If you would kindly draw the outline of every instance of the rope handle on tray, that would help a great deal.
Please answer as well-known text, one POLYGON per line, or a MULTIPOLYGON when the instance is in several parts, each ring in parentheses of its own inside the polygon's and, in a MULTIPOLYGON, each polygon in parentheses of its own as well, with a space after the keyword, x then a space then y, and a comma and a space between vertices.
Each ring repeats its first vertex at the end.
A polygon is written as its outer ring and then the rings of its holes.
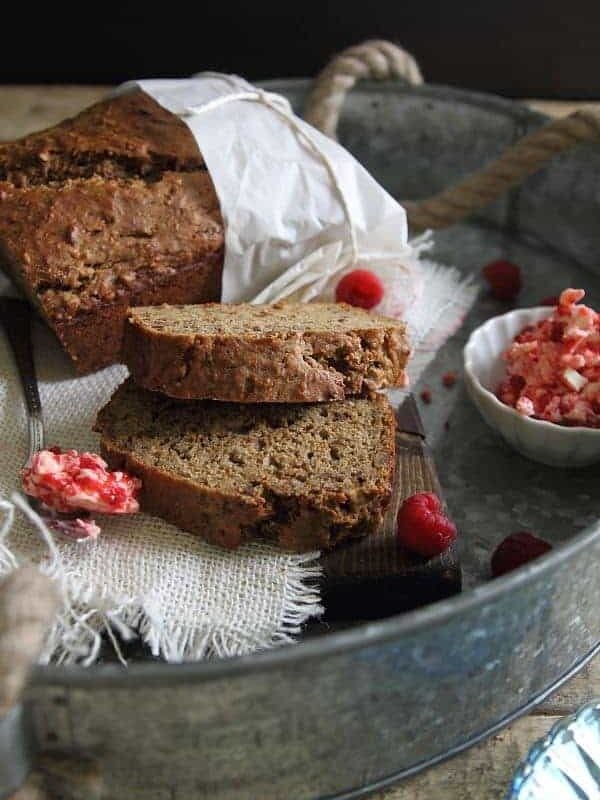
POLYGON ((316 78, 306 102, 304 110, 304 119, 330 137, 335 139, 339 117, 347 92, 361 79, 373 79, 380 80, 401 79, 412 85, 419 85, 423 83, 423 78, 417 63, 412 55, 397 45, 384 40, 368 40, 360 44, 347 48, 332 58, 316 78))
MULTIPOLYGON (((404 202, 410 225, 415 230, 447 227, 465 218, 478 209, 484 208, 510 188, 518 185, 526 178, 540 169, 556 155, 587 141, 600 140, 600 112, 592 108, 583 108, 565 117, 552 121, 520 139, 497 158, 452 186, 425 200, 404 202)), ((372 40, 343 51, 333 58, 317 77, 307 100, 304 115, 307 121, 334 139, 340 114, 346 94, 359 79, 387 80, 393 78, 401 78, 413 85, 420 85, 423 81, 417 62, 409 53, 391 42, 372 40)))
MULTIPOLYGON (((19 704, 32 666, 37 662, 52 622, 59 609, 60 599, 54 582, 32 565, 17 567, 0 582, 0 726, 12 709, 19 704)), ((80 754, 43 753, 35 759, 35 771, 31 772, 19 790, 11 796, 10 800, 47 800, 59 796, 65 800, 92 800, 100 796, 101 783, 96 764, 90 759, 80 754)))

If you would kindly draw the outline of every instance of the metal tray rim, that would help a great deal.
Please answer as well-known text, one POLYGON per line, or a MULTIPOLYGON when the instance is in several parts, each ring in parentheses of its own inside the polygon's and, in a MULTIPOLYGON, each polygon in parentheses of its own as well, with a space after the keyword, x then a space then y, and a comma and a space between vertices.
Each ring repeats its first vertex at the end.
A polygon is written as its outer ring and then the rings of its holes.
POLYGON ((234 657, 215 661, 172 663, 134 663, 126 669, 119 665, 93 665, 84 669, 76 666, 39 666, 34 669, 32 680, 34 686, 61 686, 93 688, 116 687, 130 687, 135 683, 169 685, 185 682, 201 683, 230 676, 277 668, 282 665, 304 661, 384 643, 392 639, 398 639, 415 631, 438 626, 484 602, 493 602, 495 598, 518 589, 532 579, 540 577, 575 557, 587 547, 600 541, 600 521, 597 521, 551 551, 528 565, 454 597, 380 621, 357 626, 350 631, 333 633, 317 639, 247 656, 234 657))
POLYGON ((486 729, 478 732, 448 750, 396 773, 390 775, 364 786, 355 788, 339 794, 322 797, 318 800, 358 800, 369 797, 374 793, 384 791, 404 780, 447 761, 499 732, 530 712, 543 702, 559 688, 570 680, 597 656, 600 651, 600 642, 563 674, 551 685, 530 699, 516 710, 506 715, 486 729))

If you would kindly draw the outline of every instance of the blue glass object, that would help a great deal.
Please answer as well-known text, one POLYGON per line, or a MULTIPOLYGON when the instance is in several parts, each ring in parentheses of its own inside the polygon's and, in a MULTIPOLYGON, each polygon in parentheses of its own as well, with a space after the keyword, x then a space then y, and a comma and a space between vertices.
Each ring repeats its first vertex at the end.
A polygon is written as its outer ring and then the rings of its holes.
POLYGON ((581 708, 578 712, 561 720, 553 726, 548 735, 534 744, 525 760, 517 770, 505 800, 600 800, 600 699, 581 708))

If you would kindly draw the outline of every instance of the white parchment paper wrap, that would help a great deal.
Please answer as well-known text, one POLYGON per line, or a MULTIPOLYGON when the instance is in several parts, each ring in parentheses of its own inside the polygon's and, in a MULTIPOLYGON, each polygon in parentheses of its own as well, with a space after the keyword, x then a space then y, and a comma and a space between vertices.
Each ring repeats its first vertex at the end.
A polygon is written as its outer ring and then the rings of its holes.
POLYGON ((144 80, 124 85, 122 91, 137 85, 167 109, 183 118, 196 138, 216 188, 225 224, 225 258, 222 288, 223 302, 269 302, 286 297, 306 301, 321 294, 333 275, 358 262, 393 269, 407 299, 415 298, 415 276, 409 266, 412 251, 407 242, 406 212, 345 149, 294 115, 285 98, 257 89, 239 77, 206 72, 187 80, 144 80))

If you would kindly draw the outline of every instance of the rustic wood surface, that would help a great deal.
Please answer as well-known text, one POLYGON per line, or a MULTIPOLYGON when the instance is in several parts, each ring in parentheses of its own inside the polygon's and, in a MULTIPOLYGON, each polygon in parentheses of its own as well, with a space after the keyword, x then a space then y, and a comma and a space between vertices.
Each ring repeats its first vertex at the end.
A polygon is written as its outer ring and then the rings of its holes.
POLYGON ((511 777, 520 761, 524 758, 534 741, 546 735, 554 723, 564 715, 571 713, 581 705, 600 695, 600 660, 596 658, 574 678, 555 693, 532 713, 523 717, 491 738, 446 762, 419 775, 386 792, 376 795, 375 800, 460 800, 502 800, 506 793, 511 777))
MULTIPOLYGON (((436 800, 442 797, 446 800, 500 800, 504 797, 512 772, 535 740, 545 735, 558 718, 573 711, 582 704, 600 695, 600 659, 595 660, 536 709, 487 741, 391 790, 377 795, 378 800, 436 800)), ((50 125, 72 114, 106 94, 108 87, 94 86, 0 86, 0 140, 7 140, 50 125)), ((580 103, 530 100, 529 105, 552 116, 560 116, 575 110, 580 103)))

